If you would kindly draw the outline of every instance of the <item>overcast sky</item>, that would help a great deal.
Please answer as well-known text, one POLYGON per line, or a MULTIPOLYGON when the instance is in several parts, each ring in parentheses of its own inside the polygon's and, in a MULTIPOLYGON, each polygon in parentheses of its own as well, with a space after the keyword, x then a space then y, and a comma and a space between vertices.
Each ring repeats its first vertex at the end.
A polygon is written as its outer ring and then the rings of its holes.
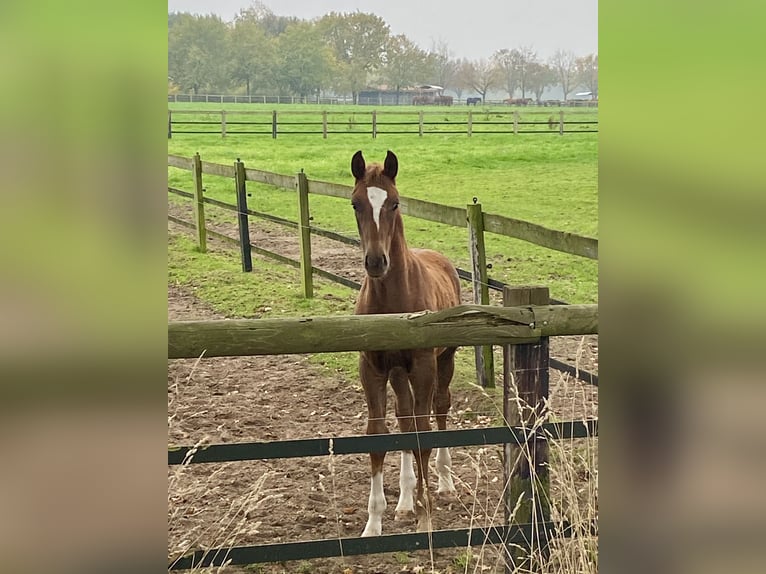
MULTIPOLYGON (((346 12, 359 11, 376 14, 385 20, 393 34, 403 34, 424 49, 431 48, 433 41, 442 40, 446 42, 453 57, 475 60, 489 57, 498 49, 531 45, 542 59, 547 59, 559 48, 572 51, 578 56, 598 52, 597 36, 598 0, 325 0, 263 0, 263 4, 269 7, 274 14, 309 19, 321 16, 328 12, 346 12)), ((250 0, 168 0, 168 10, 204 14, 215 13, 228 22, 242 9, 251 4, 250 0)))

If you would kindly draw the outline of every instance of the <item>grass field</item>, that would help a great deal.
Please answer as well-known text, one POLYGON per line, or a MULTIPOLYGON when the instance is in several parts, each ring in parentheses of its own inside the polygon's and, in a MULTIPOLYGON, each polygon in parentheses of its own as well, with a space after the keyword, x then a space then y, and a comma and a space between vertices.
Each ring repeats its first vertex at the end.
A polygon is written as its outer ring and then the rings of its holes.
MULTIPOLYGON (((168 141, 168 152, 189 157, 198 151, 204 161, 230 164, 240 157, 246 166, 291 175, 303 169, 310 178, 352 185, 349 165, 352 154, 360 148, 368 161, 382 161, 388 148, 398 154, 400 167, 397 183, 402 195, 465 208, 475 196, 486 211, 533 222, 555 229, 598 238, 597 179, 598 134, 537 135, 533 134, 431 135, 380 135, 376 140, 365 134, 333 134, 324 139, 319 135, 287 135, 274 139, 266 135, 177 135, 168 141)), ((597 302, 597 262, 545 249, 520 241, 487 234, 487 261, 493 265, 489 276, 513 284, 535 283, 549 285, 553 297, 573 303, 597 302)), ((468 268, 467 231, 406 217, 405 226, 409 245, 440 249, 461 267, 468 268)), ((351 208, 345 200, 312 195, 311 208, 314 225, 353 236, 357 235, 351 208)), ((292 194, 267 186, 249 183, 249 208, 296 220, 298 206, 292 194)), ((293 105, 203 104, 173 104, 171 109, 278 109, 280 113, 309 111, 310 106, 293 105)), ((206 195, 234 203, 234 190, 231 180, 205 175, 206 195)), ((191 172, 168 168, 169 186, 192 190, 191 172)))

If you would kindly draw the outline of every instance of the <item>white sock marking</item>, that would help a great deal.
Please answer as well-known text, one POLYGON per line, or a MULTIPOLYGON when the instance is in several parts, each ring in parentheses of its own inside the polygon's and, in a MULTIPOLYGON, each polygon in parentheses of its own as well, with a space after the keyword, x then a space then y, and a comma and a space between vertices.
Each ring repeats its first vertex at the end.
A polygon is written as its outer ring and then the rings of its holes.
POLYGON ((400 494, 398 503, 396 509, 396 513, 405 513, 410 512, 414 513, 415 509, 414 502, 415 496, 416 478, 413 465, 414 461, 414 455, 410 452, 402 451, 401 456, 400 481, 400 494))
POLYGON ((381 209, 387 197, 387 192, 381 188, 375 187, 368 187, 367 192, 368 198, 372 207, 373 217, 375 223, 379 230, 379 222, 381 209))
POLYGON ((445 448, 438 448, 436 455, 436 471, 439 479, 439 483, 437 492, 454 492, 455 490, 451 472, 452 461, 448 448, 444 447, 445 448))
POLYGON ((383 487, 383 477, 381 471, 371 477, 371 487, 368 505, 368 520, 362 535, 364 537, 381 535, 382 529, 382 517, 387 505, 386 502, 383 487))

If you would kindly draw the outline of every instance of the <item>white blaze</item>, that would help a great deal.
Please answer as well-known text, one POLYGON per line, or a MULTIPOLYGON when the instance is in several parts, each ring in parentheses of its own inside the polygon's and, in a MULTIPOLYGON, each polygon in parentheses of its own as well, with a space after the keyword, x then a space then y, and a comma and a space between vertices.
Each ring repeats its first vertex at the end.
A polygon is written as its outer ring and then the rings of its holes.
POLYGON ((380 212, 388 194, 385 190, 377 187, 368 187, 367 190, 368 199, 372 207, 373 217, 375 223, 379 230, 379 224, 380 212))
POLYGON ((363 537, 370 536, 380 536, 382 529, 382 520, 383 514, 387 506, 384 493, 382 472, 379 472, 371 477, 371 487, 368 505, 368 520, 362 535, 363 537))
POLYGON ((403 451, 401 455, 400 480, 400 497, 396 509, 396 513, 414 513, 415 509, 414 505, 416 480, 413 463, 415 458, 411 452, 403 451))

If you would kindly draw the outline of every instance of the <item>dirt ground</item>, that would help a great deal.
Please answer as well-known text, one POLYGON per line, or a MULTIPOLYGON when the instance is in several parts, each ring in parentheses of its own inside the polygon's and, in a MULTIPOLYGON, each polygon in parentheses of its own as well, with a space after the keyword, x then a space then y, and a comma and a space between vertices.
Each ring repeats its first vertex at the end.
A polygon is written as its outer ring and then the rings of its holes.
MULTIPOLYGON (((369 488, 369 464, 367 455, 335 456, 168 467, 168 551, 170 560, 195 549, 359 536, 364 526, 369 488)), ((184 445, 346 436, 365 433, 366 409, 360 382, 322 373, 303 356, 283 355, 168 361, 168 443, 184 445)), ((501 446, 451 448, 457 496, 437 498, 433 522, 434 529, 475 527, 503 523, 501 446)), ((465 571, 465 548, 311 560, 225 568, 224 572, 310 573, 426 572, 433 569, 441 573, 465 571)), ((597 388, 551 370, 551 409, 559 421, 597 417, 597 388)), ((449 428, 472 428, 490 425, 490 418, 499 414, 478 386, 454 384, 449 428)), ((597 337, 558 337, 551 341, 551 356, 597 374, 597 337)), ((357 250, 313 237, 312 249, 317 265, 359 281, 357 250)), ((168 320, 219 319, 215 312, 180 285, 168 286, 168 320)), ((415 531, 414 522, 393 520, 398 493, 399 453, 388 453, 384 472, 385 492, 388 504, 383 524, 383 534, 415 531)), ((253 242, 288 256, 298 243, 286 240, 284 231, 260 225, 250 232, 253 242)), ((480 554, 478 571, 494 571, 499 562, 492 547, 480 554)), ((187 209, 169 203, 169 213, 190 221, 187 209)), ((222 223, 211 227, 235 237, 236 230, 222 223)), ((190 233, 178 224, 169 223, 169 233, 190 233)), ((393 414, 389 413, 389 429, 396 429, 393 414)))

